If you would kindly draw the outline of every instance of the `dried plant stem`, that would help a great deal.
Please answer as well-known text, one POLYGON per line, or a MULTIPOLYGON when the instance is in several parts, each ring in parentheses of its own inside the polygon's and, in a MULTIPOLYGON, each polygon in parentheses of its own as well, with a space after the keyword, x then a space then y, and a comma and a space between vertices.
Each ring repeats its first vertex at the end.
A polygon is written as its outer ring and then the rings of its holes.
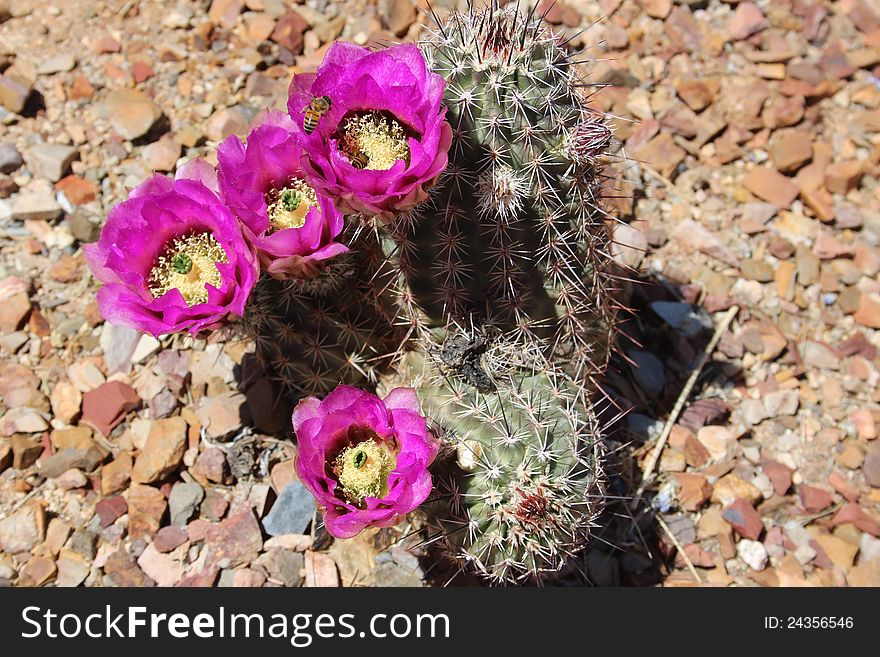
POLYGON ((645 489, 652 479, 654 471, 670 435, 673 427, 686 403, 695 384, 702 370, 714 351, 721 337, 727 330, 730 324, 739 310, 739 306, 732 306, 723 316, 717 326, 712 338, 705 348, 698 364, 693 370, 681 392, 676 403, 668 417, 663 430, 654 449, 644 467, 642 473, 642 481, 634 496, 633 505, 640 499, 645 489))

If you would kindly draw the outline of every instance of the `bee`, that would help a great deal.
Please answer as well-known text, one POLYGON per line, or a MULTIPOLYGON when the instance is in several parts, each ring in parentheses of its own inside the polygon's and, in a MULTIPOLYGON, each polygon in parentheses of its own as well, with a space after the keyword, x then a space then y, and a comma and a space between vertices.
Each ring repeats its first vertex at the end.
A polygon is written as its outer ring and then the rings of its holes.
POLYGON ((313 98, 305 109, 304 123, 303 126, 306 134, 310 134, 316 129, 318 122, 323 115, 331 109, 331 99, 327 95, 313 98))
POLYGON ((362 151, 358 151, 350 157, 350 162, 352 166, 356 169, 361 170, 367 166, 368 162, 368 158, 366 154, 362 151))

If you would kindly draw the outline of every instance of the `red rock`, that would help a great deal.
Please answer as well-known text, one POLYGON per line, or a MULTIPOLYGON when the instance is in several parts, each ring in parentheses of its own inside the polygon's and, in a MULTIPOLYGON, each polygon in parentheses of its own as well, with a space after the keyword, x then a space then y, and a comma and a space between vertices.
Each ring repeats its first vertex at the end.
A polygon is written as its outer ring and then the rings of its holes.
POLYGON ((88 80, 84 75, 76 75, 73 80, 68 93, 68 98, 71 100, 88 100, 93 97, 95 90, 88 80))
POLYGON ((57 571, 56 562, 47 556, 38 555, 33 557, 25 564, 20 573, 17 585, 30 587, 35 586, 39 586, 55 578, 57 571))
POLYGON ((138 484, 132 484, 128 491, 128 508, 129 518, 128 533, 131 540, 155 535, 161 525, 161 520, 165 512, 167 505, 165 497, 159 490, 150 486, 138 484))
POLYGON ((227 568, 248 563, 258 556, 263 544, 261 529, 253 512, 249 507, 239 511, 219 523, 209 525, 205 530, 205 544, 204 549, 207 553, 207 563, 225 562, 227 568))
POLYGON ((858 187, 863 171, 862 163, 855 161, 845 161, 831 164, 826 168, 825 181, 825 185, 829 192, 834 193, 845 194, 849 191, 858 187))
POLYGON ((808 513, 818 513, 822 511, 832 504, 832 497, 829 492, 819 488, 805 484, 800 484, 797 489, 798 497, 801 507, 808 513))
POLYGON ((111 433, 112 429, 122 421, 127 413, 139 407, 141 400, 136 391, 129 386, 119 381, 109 381, 83 395, 82 410, 82 420, 107 436, 111 433))
POLYGON ((167 526, 161 528, 157 533, 154 540, 153 545, 158 552, 163 553, 170 552, 184 543, 189 540, 187 532, 181 528, 173 526, 167 526))
POLYGON ((128 552, 122 546, 108 557, 104 567, 104 571, 119 587, 148 587, 155 586, 155 582, 146 576, 128 552))
POLYGON ((761 461, 761 466, 764 472, 771 481, 775 493, 780 496, 784 496, 788 491, 791 486, 793 470, 781 463, 771 460, 761 461))
POLYGON ((863 325, 871 328, 880 329, 880 298, 873 294, 862 293, 858 310, 853 315, 853 319, 857 322, 863 325))
POLYGON ((813 140, 807 133, 797 130, 776 134, 770 143, 770 156, 777 170, 783 173, 793 173, 813 159, 813 140))
POLYGON ((743 185, 757 197, 768 202, 783 208, 789 208, 794 200, 798 197, 800 189, 793 182, 774 169, 762 167, 755 167, 742 180, 743 185))
POLYGON ((669 133, 663 132, 637 150, 637 157, 642 160, 649 166, 654 168, 666 178, 674 178, 678 165, 684 160, 686 153, 681 147, 677 145, 669 133))
POLYGON ((121 52, 121 47, 118 41, 108 35, 103 35, 96 40, 93 44, 93 48, 97 54, 116 53, 121 52))
POLYGON ((138 60, 133 63, 132 66, 131 72, 135 82, 139 84, 154 76, 155 73, 148 63, 138 60))
POLYGON ((244 0, 213 0, 210 7, 208 15, 210 21, 221 26, 226 29, 230 30, 234 28, 236 24, 244 6, 244 0))
POLYGON ((4 299, 0 305, 0 334, 11 333, 19 329, 24 323, 31 311, 31 303, 29 298, 27 292, 21 292, 4 299))
POLYGON ((686 80, 679 80, 676 84, 676 91, 681 98, 690 108, 696 112, 703 110, 714 101, 715 95, 711 87, 704 81, 697 79, 688 79, 686 80))
POLYGON ((194 465, 190 470, 194 476, 203 478, 214 483, 223 483, 227 474, 227 466, 224 453, 219 448, 209 448, 201 452, 194 465))
POLYGON ((856 427, 859 438, 865 440, 874 440, 877 436, 876 424, 872 412, 868 409, 862 408, 853 412, 852 417, 856 427))
POLYGON ((875 488, 880 488, 880 446, 875 445, 867 451, 864 462, 862 466, 862 471, 868 484, 875 488))
POLYGON ((120 495, 106 498, 99 501, 95 506, 95 510, 101 521, 102 529, 111 525, 121 516, 127 512, 128 506, 125 499, 120 495))
POLYGON ((295 55, 303 53, 303 34, 308 28, 308 23, 299 14, 294 11, 290 11, 279 18, 271 35, 270 39, 291 52, 295 55))
POLYGON ((55 184, 55 189, 64 193, 68 200, 75 205, 82 205, 94 200, 97 198, 98 189, 95 184, 79 177, 74 174, 71 174, 60 180, 55 184))
POLYGON ((672 10, 664 23, 664 30, 675 46, 686 52, 692 52, 700 50, 703 46, 703 33, 700 22, 696 20, 689 8, 682 5, 676 5, 672 10))
POLYGON ((828 481, 831 486, 841 495, 850 502, 856 502, 859 498, 860 494, 858 489, 843 475, 839 471, 835 470, 829 476, 828 481))
POLYGON ((841 507, 831 520, 831 525, 836 526, 840 524, 851 523, 862 531, 876 537, 880 536, 880 522, 868 515, 860 505, 852 503, 848 503, 841 507))
POLYGON ((711 496, 713 488, 704 475, 692 473, 674 473, 675 478, 679 481, 680 488, 677 495, 681 508, 687 511, 695 511, 702 507, 711 496))
POLYGON ((743 2, 738 4, 729 25, 729 32, 732 39, 737 40, 743 40, 755 33, 766 28, 769 24, 761 11, 756 4, 749 2, 743 2))
POLYGON ((746 499, 738 498, 728 508, 723 511, 722 516, 733 528, 740 536, 752 540, 758 540, 764 528, 763 523, 760 516, 751 504, 746 499))

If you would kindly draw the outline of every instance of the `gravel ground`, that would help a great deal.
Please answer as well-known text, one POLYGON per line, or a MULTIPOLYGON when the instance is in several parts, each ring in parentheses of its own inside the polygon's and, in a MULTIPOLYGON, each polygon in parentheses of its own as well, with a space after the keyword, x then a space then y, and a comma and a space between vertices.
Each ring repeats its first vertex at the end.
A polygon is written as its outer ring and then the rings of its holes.
MULTIPOLYGON (((544 0, 546 17, 588 61, 590 81, 605 86, 590 101, 613 117, 619 145, 608 160, 608 203, 615 215, 616 259, 629 268, 624 329, 605 387, 613 461, 611 491, 614 497, 594 545, 560 581, 563 585, 880 586, 880 375, 880 185, 880 1, 544 0), (663 428, 680 398, 685 399, 642 496, 634 498, 663 428), (681 395, 689 376, 730 308, 737 309, 689 394, 681 395)), ((81 245, 95 240, 106 212, 153 170, 171 172, 193 156, 208 156, 227 135, 245 133, 249 119, 266 106, 283 107, 290 75, 314 69, 336 38, 364 44, 416 40, 428 21, 410 0, 58 1, 0 0, 0 584, 19 586, 414 586, 475 583, 426 552, 415 526, 366 532, 354 540, 336 541, 315 526, 312 500, 296 480, 287 430, 289 408, 273 405, 264 381, 246 376, 248 343, 148 337, 102 322, 94 301, 95 284, 84 265, 81 245)))

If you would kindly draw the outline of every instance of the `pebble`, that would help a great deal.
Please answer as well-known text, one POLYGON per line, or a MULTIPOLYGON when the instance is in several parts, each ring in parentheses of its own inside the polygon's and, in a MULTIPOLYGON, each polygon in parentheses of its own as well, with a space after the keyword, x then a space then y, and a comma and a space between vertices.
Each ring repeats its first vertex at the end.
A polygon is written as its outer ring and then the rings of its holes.
POLYGON ((21 191, 12 198, 11 214, 12 218, 24 221, 51 221, 62 215, 63 209, 56 199, 55 193, 38 191, 21 191))
POLYGON ((287 534, 303 534, 311 522, 315 512, 314 499, 305 487, 300 482, 294 482, 289 484, 282 490, 267 516, 262 520, 264 530, 271 536, 277 536, 287 534))
POLYGON ((181 463, 187 443, 187 424, 180 416, 153 421, 145 445, 135 461, 131 474, 132 481, 139 483, 153 483, 165 478, 175 470, 181 463))
POLYGON ((15 144, 4 142, 0 144, 0 173, 7 174, 15 173, 23 164, 23 159, 15 144))
POLYGON ((140 406, 141 400, 134 389, 120 381, 110 381, 102 384, 96 388, 87 392, 83 395, 82 410, 82 420, 96 429, 106 436, 124 419, 126 414, 140 406))
POLYGON ((205 495, 203 488, 198 484, 194 482, 188 483, 179 482, 172 487, 168 501, 171 525, 179 527, 184 527, 196 512, 205 495))
POLYGON ((299 587, 303 581, 303 570, 306 562, 302 553, 287 549, 278 548, 272 549, 261 555, 254 563, 264 569, 270 578, 280 583, 286 587, 299 587))
POLYGON ((728 27, 730 36, 735 40, 743 40, 761 30, 765 29, 769 24, 767 20, 762 12, 754 2, 742 2, 737 5, 728 27))
POLYGON ((26 503, 14 513, 0 521, 0 549, 7 554, 11 555, 29 551, 45 540, 47 525, 47 519, 44 505, 38 501, 31 501, 26 503))
POLYGON ((72 162, 78 155, 77 149, 71 146, 60 144, 43 143, 36 145, 25 151, 24 158, 29 169, 35 176, 45 178, 53 182, 59 181, 69 169, 72 162))
POLYGON ((109 93, 104 100, 109 119, 115 130, 125 139, 134 140, 144 136, 154 127, 163 115, 162 109, 152 100, 142 92, 134 89, 117 89, 109 93))
POLYGON ((166 511, 167 505, 166 499, 160 490, 150 486, 137 483, 133 483, 128 490, 127 499, 129 520, 128 525, 128 534, 131 540, 134 540, 148 536, 154 536, 160 527, 162 518, 166 511))
POLYGON ((739 557, 752 569, 759 572, 765 568, 768 562, 768 554, 763 544, 755 540, 743 539, 736 544, 736 550, 739 557))

